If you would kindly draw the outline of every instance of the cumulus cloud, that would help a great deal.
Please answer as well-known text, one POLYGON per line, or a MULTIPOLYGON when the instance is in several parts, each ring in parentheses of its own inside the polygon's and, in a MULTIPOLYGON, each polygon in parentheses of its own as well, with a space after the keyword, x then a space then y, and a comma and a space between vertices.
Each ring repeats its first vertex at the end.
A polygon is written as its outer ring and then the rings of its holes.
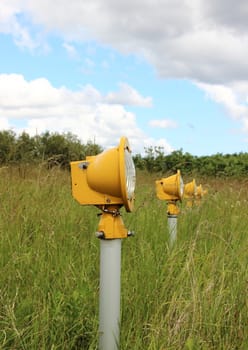
MULTIPOLYGON (((128 0, 124 1, 106 0, 60 0, 59 7, 56 1, 44 0, 1 0, 0 25, 0 32, 12 35, 17 45, 34 50, 42 46, 43 35, 53 35, 60 36, 68 53, 74 55, 75 51, 72 42, 80 42, 93 40, 99 45, 108 46, 125 54, 140 55, 153 65, 161 78, 189 79, 198 83, 198 87, 204 90, 211 99, 224 106, 231 117, 242 122, 243 130, 247 131, 247 117, 248 45, 248 6, 246 0, 240 0, 235 7, 232 0, 156 0, 128 0)), ((16 92, 12 107, 6 108, 9 96, 2 90, 2 108, 9 117, 33 116, 38 120, 45 113, 52 118, 62 117, 64 113, 72 119, 74 115, 95 116, 96 111, 100 114, 99 106, 107 106, 110 112, 118 105, 123 107, 117 112, 126 117, 127 113, 123 105, 135 105, 147 107, 152 105, 152 98, 143 96, 133 88, 123 83, 119 90, 103 96, 93 86, 85 86, 81 91, 73 92, 63 87, 55 89, 45 80, 27 82, 16 79, 16 86, 11 83, 11 88, 16 92), (43 96, 37 94, 38 86, 42 86, 43 96), (36 101, 35 106, 39 106, 39 110, 29 103, 29 100, 36 101), (17 90, 22 83, 26 90, 17 90), (47 90, 52 98, 47 99, 47 90), (85 103, 88 97, 92 104, 85 103), (32 85, 29 94, 26 89, 32 85)), ((82 69, 85 73, 94 70, 94 62, 87 58, 82 69)))
MULTIPOLYGON (((95 40, 103 45, 109 45, 122 52, 141 55, 156 67, 159 75, 164 78, 185 78, 208 83, 221 84, 248 79, 248 44, 247 0, 240 0, 237 6, 233 6, 233 0, 208 1, 202 0, 159 0, 155 2, 151 0, 128 0, 120 2, 111 0, 73 0, 69 2, 65 0, 60 0, 60 6, 49 0, 1 0, 1 6, 4 10, 1 16, 1 21, 8 32, 12 32, 14 36, 20 36, 19 41, 29 46, 34 45, 30 35, 30 29, 19 20, 19 15, 24 13, 31 23, 41 26, 46 33, 51 32, 62 37, 68 41, 72 40, 83 41, 95 40)), ((67 47, 70 51, 73 47, 67 47)))
POLYGON ((210 23, 217 23, 222 26, 228 28, 230 31, 230 27, 234 31, 238 33, 248 30, 247 15, 248 17, 248 5, 246 0, 239 0, 238 4, 234 4, 233 0, 204 1, 202 0, 202 5, 210 23))
MULTIPOLYGON (((27 9, 22 1, 18 0, 1 0, 0 23, 0 33, 9 34, 13 36, 15 44, 20 47, 27 48, 32 51, 38 48, 44 44, 37 33, 33 35, 36 37, 33 37, 30 31, 29 24, 24 22, 25 14, 27 9)), ((45 49, 46 45, 44 45, 45 49)))
POLYGON ((127 84, 125 83, 119 83, 120 89, 118 92, 112 92, 107 94, 106 98, 107 102, 116 104, 129 105, 140 106, 147 107, 151 107, 152 105, 152 98, 150 97, 144 97, 136 90, 127 84))
MULTIPOLYGON (((129 138, 135 153, 143 153, 146 145, 152 146, 158 143, 154 139, 150 138, 139 128, 136 117, 133 113, 129 112, 119 103, 108 103, 109 96, 104 96, 97 90, 89 85, 84 86, 81 90, 76 91, 72 91, 64 87, 55 88, 48 80, 43 78, 27 81, 22 75, 14 74, 2 74, 0 77, 0 128, 6 129, 12 127, 11 122, 14 120, 21 119, 23 125, 19 129, 13 128, 18 132, 24 130, 32 135, 38 132, 39 134, 47 130, 57 132, 71 132, 79 136, 83 142, 94 139, 96 142, 104 147, 112 146, 117 143, 122 135, 126 135, 129 138)), ((165 146, 165 151, 169 152, 171 147, 165 139, 158 141, 165 146)), ((129 86, 129 89, 137 93, 139 103, 143 98, 136 90, 129 86)), ((120 90, 117 94, 120 100, 122 100, 120 90)), ((131 98, 133 104, 135 99, 131 98)))
POLYGON ((149 121, 149 125, 152 127, 165 128, 176 128, 178 126, 176 121, 168 119, 154 119, 149 121))
POLYGON ((200 88, 205 91, 207 97, 211 99, 224 107, 228 115, 232 118, 241 122, 243 126, 243 131, 246 132, 248 131, 248 97, 248 83, 235 83, 228 86, 214 84, 197 83, 196 85, 200 88))
POLYGON ((47 79, 43 78, 36 79, 29 82, 25 80, 23 76, 18 74, 0 74, 0 110, 4 108, 8 110, 8 114, 15 113, 16 118, 17 116, 23 117, 23 110, 25 110, 28 118, 35 111, 32 111, 33 106, 40 108, 39 109, 40 116, 44 116, 44 108, 46 109, 47 115, 53 116, 53 113, 57 113, 60 105, 61 104, 68 109, 68 114, 74 113, 73 109, 77 106, 85 106, 100 103, 127 105, 149 107, 151 104, 151 97, 143 97, 137 90, 126 84, 122 83, 120 91, 116 92, 111 92, 104 96, 96 89, 93 86, 89 85, 84 86, 81 90, 74 92, 64 87, 57 88, 53 87, 47 79), (74 108, 70 109, 73 104, 74 108))
POLYGON ((0 118, 0 131, 1 129, 4 130, 8 130, 10 127, 10 125, 7 118, 1 117, 0 118))
POLYGON ((79 56, 77 51, 75 47, 75 46, 72 45, 72 44, 65 42, 64 42, 62 46, 63 46, 63 47, 66 51, 69 57, 73 59, 78 59, 79 56))

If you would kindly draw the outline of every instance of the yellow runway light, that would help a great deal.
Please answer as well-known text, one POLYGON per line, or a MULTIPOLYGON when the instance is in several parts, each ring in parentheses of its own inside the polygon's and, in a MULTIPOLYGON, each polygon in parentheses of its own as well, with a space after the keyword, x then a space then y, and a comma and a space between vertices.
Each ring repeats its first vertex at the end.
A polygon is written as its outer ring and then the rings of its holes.
POLYGON ((197 185, 196 194, 196 203, 199 204, 203 196, 207 194, 207 190, 205 190, 203 189, 201 183, 198 187, 197 185))
POLYGON ((203 190, 201 183, 198 187, 197 185, 196 193, 196 197, 197 199, 201 199, 206 193, 207 195, 207 190, 203 190))
POLYGON ((180 173, 179 169, 176 174, 169 177, 160 179, 161 180, 156 180, 155 185, 156 183, 156 193, 158 198, 162 200, 173 201, 182 200, 184 192, 184 187, 183 180, 180 173))
POLYGON ((184 185, 183 180, 180 173, 180 170, 177 170, 177 173, 169 177, 160 179, 155 181, 157 197, 161 200, 165 200, 167 203, 167 213, 169 233, 170 241, 170 245, 172 246, 176 240, 177 232, 177 218, 180 211, 177 205, 177 202, 182 200, 184 193, 184 185))
POLYGON ((72 191, 73 197, 82 205, 94 205, 100 207, 114 205, 125 206, 127 212, 131 212, 133 210, 134 200, 135 180, 136 181, 135 169, 128 140, 126 137, 122 137, 118 146, 105 151, 95 156, 90 156, 86 157, 86 160, 71 162, 71 169, 72 191))
POLYGON ((195 197, 197 191, 197 187, 195 181, 195 179, 192 180, 192 181, 184 185, 184 198, 191 198, 195 197))
POLYGON ((119 239, 128 237, 130 235, 123 222, 119 209, 124 205, 127 212, 132 212, 134 204, 134 195, 136 178, 135 169, 128 141, 126 137, 122 137, 118 146, 105 151, 95 156, 87 156, 86 160, 71 162, 71 170, 72 192, 73 197, 82 205, 95 205, 102 211, 97 233, 97 238, 110 239, 119 239))
POLYGON ((196 196, 197 191, 197 187, 195 181, 195 179, 192 180, 192 181, 184 185, 184 198, 187 199, 187 205, 188 207, 192 207, 193 206, 193 202, 196 196))
POLYGON ((105 151, 95 156, 89 156, 84 160, 71 162, 71 173, 72 195, 81 205, 92 205, 96 206, 101 210, 99 223, 96 235, 100 239, 100 264, 99 303, 99 349, 115 349, 119 348, 120 306, 121 272, 121 240, 133 234, 125 228, 120 212, 120 208, 124 205, 127 212, 132 212, 134 204, 134 195, 136 178, 134 162, 132 158, 128 140, 126 137, 122 137, 117 147, 105 151))

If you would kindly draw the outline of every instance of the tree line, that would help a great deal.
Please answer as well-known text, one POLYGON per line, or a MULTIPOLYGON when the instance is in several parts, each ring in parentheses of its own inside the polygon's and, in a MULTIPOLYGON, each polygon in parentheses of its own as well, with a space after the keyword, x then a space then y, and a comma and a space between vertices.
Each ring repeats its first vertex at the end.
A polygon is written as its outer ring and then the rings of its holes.
POLYGON ((30 136, 28 133, 24 132, 22 134, 18 135, 11 130, 0 131, 0 166, 13 164, 13 165, 38 163, 42 162, 46 164, 48 167, 59 166, 63 168, 69 168, 70 161, 84 159, 88 155, 95 155, 99 153, 103 150, 100 146, 89 140, 85 145, 78 138, 78 137, 69 132, 64 134, 46 132, 40 135, 30 136))
MULTIPOLYGON (((11 130, 0 131, 0 166, 11 165, 30 164, 43 162, 48 167, 59 166, 63 168, 69 168, 70 161, 84 159, 89 155, 95 155, 103 151, 101 146, 91 141, 84 144, 79 140, 79 138, 70 132, 61 134, 57 133, 46 132, 40 135, 31 136, 25 132, 19 135, 11 130)), ((247 176, 248 172, 248 153, 243 152, 231 154, 226 154, 218 153, 214 155, 198 156, 194 156, 187 152, 185 153, 182 149, 174 151, 169 154, 165 154, 163 147, 149 147, 144 150, 144 155, 138 154, 133 155, 136 168, 150 172, 174 173, 179 168, 183 174, 209 176, 236 177, 247 176)))
POLYGON ((143 157, 139 154, 134 156, 134 160, 137 168, 144 169, 150 172, 174 173, 179 168, 183 174, 208 176, 219 177, 233 177, 248 176, 248 153, 244 152, 229 154, 218 153, 213 155, 199 156, 194 156, 187 152, 184 153, 182 149, 174 151, 167 155, 164 152, 163 147, 150 147, 145 149, 145 154, 143 157))

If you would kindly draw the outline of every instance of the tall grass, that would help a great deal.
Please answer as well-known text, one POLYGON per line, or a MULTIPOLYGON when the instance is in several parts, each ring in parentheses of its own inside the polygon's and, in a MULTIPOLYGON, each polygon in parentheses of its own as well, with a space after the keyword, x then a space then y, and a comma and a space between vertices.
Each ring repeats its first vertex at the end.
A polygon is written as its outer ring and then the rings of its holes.
MULTIPOLYGON (((211 180, 207 185, 209 192, 200 205, 189 209, 183 202, 178 220, 177 240, 172 249, 169 244, 166 211, 166 203, 155 198, 154 178, 140 173, 138 177, 135 211, 129 215, 122 209, 124 221, 127 227, 136 232, 135 237, 122 240, 122 289, 121 350, 225 349, 248 349, 248 303, 247 299, 248 279, 247 265, 248 229, 248 203, 247 182, 211 180)), ((2 169, 0 173, 0 349, 97 349, 98 335, 99 243, 94 234, 98 225, 97 209, 93 207, 82 207, 72 199, 69 173, 57 170, 45 171, 38 167, 20 174, 14 169, 2 169)))

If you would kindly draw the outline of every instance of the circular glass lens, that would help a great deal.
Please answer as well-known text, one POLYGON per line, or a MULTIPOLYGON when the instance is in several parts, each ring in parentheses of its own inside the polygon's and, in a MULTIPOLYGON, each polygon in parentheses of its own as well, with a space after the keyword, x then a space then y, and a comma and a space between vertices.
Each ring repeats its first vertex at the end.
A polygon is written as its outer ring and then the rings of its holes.
POLYGON ((184 189, 184 185, 182 177, 180 175, 180 197, 182 198, 183 197, 184 189))
POLYGON ((136 179, 136 175, 134 163, 130 152, 126 149, 125 150, 125 159, 126 177, 126 185, 127 197, 130 201, 133 198, 135 189, 136 179))

